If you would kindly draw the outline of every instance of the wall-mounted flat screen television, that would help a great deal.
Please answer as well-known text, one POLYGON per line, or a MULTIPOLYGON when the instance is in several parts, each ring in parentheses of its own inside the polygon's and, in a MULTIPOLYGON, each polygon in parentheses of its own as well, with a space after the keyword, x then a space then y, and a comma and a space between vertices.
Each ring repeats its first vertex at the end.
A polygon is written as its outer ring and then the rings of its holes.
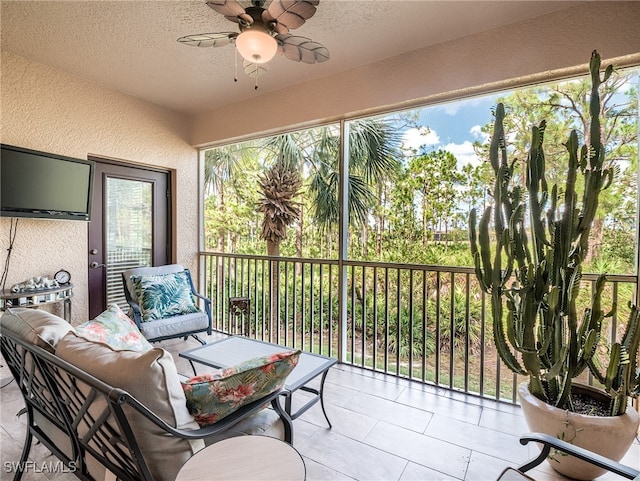
POLYGON ((21 217, 89 221, 90 217, 95 164, 91 161, 78 159, 1 144, 0 161, 0 215, 6 217, 21 217))

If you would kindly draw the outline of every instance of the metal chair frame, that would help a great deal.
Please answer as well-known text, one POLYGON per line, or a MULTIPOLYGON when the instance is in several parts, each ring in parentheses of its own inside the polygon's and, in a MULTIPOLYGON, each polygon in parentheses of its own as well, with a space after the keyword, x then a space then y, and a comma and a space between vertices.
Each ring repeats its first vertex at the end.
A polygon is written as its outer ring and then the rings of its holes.
POLYGON ((549 455, 552 448, 565 453, 628 479, 634 480, 640 476, 640 471, 587 450, 546 434, 538 433, 529 433, 521 436, 520 441, 521 445, 526 445, 530 442, 536 442, 542 444, 541 452, 538 456, 517 468, 520 473, 525 473, 541 464, 549 455))

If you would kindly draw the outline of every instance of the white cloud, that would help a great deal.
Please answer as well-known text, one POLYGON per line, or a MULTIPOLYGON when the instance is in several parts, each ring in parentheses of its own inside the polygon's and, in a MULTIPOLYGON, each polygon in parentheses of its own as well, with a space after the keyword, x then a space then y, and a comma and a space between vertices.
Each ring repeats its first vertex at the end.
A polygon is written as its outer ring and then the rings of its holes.
POLYGON ((437 145, 440 143, 440 139, 437 133, 432 130, 413 128, 404 132, 402 142, 403 148, 408 150, 411 149, 419 150, 422 145, 437 145))
POLYGON ((475 139, 480 141, 481 142, 485 142, 489 140, 491 136, 487 133, 482 131, 482 126, 480 125, 474 125, 469 131, 469 132, 474 138, 475 139))
POLYGON ((448 103, 443 105, 442 107, 442 111, 446 114, 450 116, 455 116, 463 106, 463 102, 451 102, 453 103, 448 103))
POLYGON ((448 144, 443 149, 452 153, 456 157, 458 170, 462 169, 466 164, 471 164, 474 166, 480 165, 480 160, 476 155, 473 149, 473 145, 471 141, 466 141, 461 144, 456 144, 452 143, 448 144))

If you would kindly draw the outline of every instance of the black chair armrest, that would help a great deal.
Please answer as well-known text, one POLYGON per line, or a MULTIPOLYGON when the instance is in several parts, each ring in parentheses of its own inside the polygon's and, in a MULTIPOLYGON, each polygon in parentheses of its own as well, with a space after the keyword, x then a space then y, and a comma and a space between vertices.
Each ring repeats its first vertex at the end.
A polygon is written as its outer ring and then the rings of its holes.
POLYGON ((134 301, 130 292, 129 291, 126 278, 124 273, 122 273, 122 278, 123 288, 125 296, 126 301, 130 307, 133 314, 133 319, 139 329, 140 329, 142 321, 141 310, 138 304, 134 301))
POLYGON ((141 327, 142 321, 142 317, 141 310, 138 304, 133 301, 128 302, 128 303, 133 313, 133 319, 139 330, 141 327))
POLYGON ((212 335, 212 321, 211 304, 211 300, 205 296, 200 294, 197 292, 189 269, 185 268, 184 270, 187 272, 192 294, 193 296, 198 298, 204 301, 205 308, 205 312, 208 317, 209 323, 207 331, 207 334, 212 335))
POLYGON ((640 475, 640 471, 637 470, 592 452, 551 436, 540 433, 530 433, 521 436, 520 441, 521 445, 526 445, 532 441, 540 443, 543 445, 540 455, 518 468, 519 471, 523 473, 541 464, 548 456, 552 448, 560 451, 629 479, 634 479, 640 475))

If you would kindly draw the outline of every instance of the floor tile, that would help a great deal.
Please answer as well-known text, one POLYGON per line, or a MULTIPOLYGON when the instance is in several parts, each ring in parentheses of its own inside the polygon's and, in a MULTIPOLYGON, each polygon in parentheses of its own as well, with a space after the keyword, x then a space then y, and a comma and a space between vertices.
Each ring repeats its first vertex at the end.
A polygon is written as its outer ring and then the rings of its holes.
POLYGON ((383 398, 393 400, 397 399, 406 388, 392 383, 388 383, 382 380, 337 369, 331 372, 331 379, 326 382, 337 383, 365 393, 371 394, 383 398))
POLYGON ((517 467, 513 463, 475 451, 472 451, 467 471, 465 477, 465 481, 480 481, 495 480, 506 467, 517 467))
POLYGON ((423 432, 426 428, 433 414, 427 411, 395 402, 365 393, 360 393, 349 406, 350 411, 359 412, 394 425, 419 432, 423 432))
POLYGON ((296 447, 303 456, 343 474, 359 480, 369 480, 394 481, 399 479, 407 464, 406 460, 384 451, 333 432, 322 432, 296 447))
POLYGON ((471 450, 428 436, 383 422, 379 422, 365 439, 365 443, 387 452, 421 465, 459 479, 463 479, 465 474, 471 450))
POLYGON ((529 449, 519 444, 519 437, 479 426, 436 414, 431 421, 425 432, 426 435, 437 438, 450 443, 491 456, 510 461, 520 462, 529 458, 529 449))
POLYGON ((453 418, 470 423, 478 424, 482 413, 482 408, 479 406, 455 400, 428 392, 410 389, 407 389, 399 395, 396 402, 453 418))
MULTIPOLYGON (((327 413, 333 426, 332 431, 336 433, 341 434, 355 440, 362 441, 373 428, 378 420, 373 417, 350 410, 339 406, 329 405, 327 408, 327 413)), ((323 415, 319 404, 303 414, 303 415, 299 418, 323 428, 327 427, 327 422, 323 415)))
POLYGON ((415 463, 409 462, 399 481, 449 481, 458 479, 444 473, 433 470, 415 463))
POLYGON ((479 426, 503 432, 509 434, 519 436, 530 431, 521 412, 511 413, 489 408, 483 408, 481 414, 479 426))
POLYGON ((331 468, 316 462, 308 458, 304 458, 306 470, 306 481, 355 481, 355 479, 344 474, 338 472, 331 468))

